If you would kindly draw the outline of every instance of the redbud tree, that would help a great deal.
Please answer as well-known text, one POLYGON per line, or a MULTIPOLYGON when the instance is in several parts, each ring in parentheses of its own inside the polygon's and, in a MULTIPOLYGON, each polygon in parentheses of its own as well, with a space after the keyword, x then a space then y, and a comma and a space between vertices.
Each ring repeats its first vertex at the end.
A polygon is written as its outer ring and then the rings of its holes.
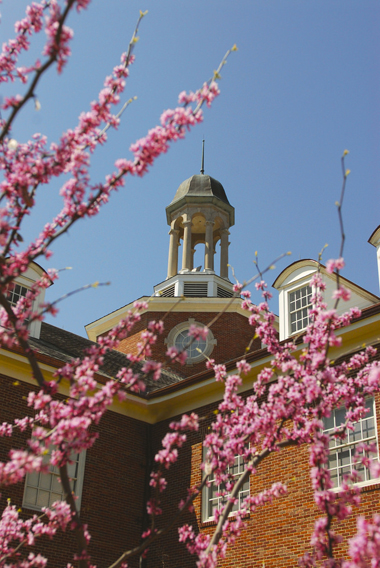
MULTIPOLYGON (((163 331, 163 322, 150 322, 148 331, 142 336, 138 355, 129 357, 129 364, 104 386, 97 385, 96 374, 107 352, 117 347, 139 319, 140 304, 105 337, 79 359, 65 365, 57 371, 57 379, 68 379, 71 395, 65 400, 55 398, 59 384, 45 380, 29 342, 29 325, 56 311, 56 303, 46 303, 38 314, 31 308, 39 293, 58 277, 57 271, 48 271, 14 307, 8 301, 8 291, 33 261, 50 257, 53 243, 81 219, 97 215, 114 191, 124 186, 127 176, 144 176, 157 157, 168 150, 170 142, 183 138, 187 130, 202 121, 202 105, 209 105, 219 93, 217 82, 220 70, 233 48, 229 50, 211 79, 195 92, 180 93, 178 106, 163 113, 158 124, 130 147, 133 157, 116 159, 114 170, 102 181, 92 181, 89 174, 92 153, 99 145, 106 143, 108 129, 117 127, 129 100, 123 104, 121 98, 134 56, 138 28, 145 13, 141 13, 130 43, 120 62, 106 79, 97 99, 80 115, 76 126, 66 131, 58 141, 49 143, 44 135, 37 134, 26 142, 13 138, 11 128, 31 99, 38 107, 37 88, 52 67, 62 72, 69 59, 72 31, 67 24, 71 11, 85 11, 91 0, 43 0, 29 5, 24 19, 16 23, 14 38, 5 43, 0 58, 0 82, 20 82, 22 93, 5 99, 2 104, 0 122, 0 165, 2 170, 0 216, 0 347, 5 348, 20 347, 29 363, 31 375, 40 389, 28 395, 28 403, 34 414, 0 425, 0 435, 10 437, 21 430, 29 437, 24 448, 10 451, 8 460, 0 465, 0 483, 3 488, 23 481, 28 472, 48 472, 49 465, 58 467, 66 499, 42 510, 42 515, 23 520, 15 504, 7 503, 0 522, 0 561, 2 565, 43 568, 48 560, 30 549, 43 534, 53 537, 59 529, 71 529, 78 546, 73 562, 81 568, 93 566, 87 551, 91 529, 82 523, 71 487, 67 468, 72 455, 85 451, 95 443, 97 436, 95 428, 115 398, 125 399, 127 392, 144 388, 144 378, 148 373, 158 379, 161 366, 150 359, 151 346, 163 331), (25 218, 33 213, 37 192, 57 177, 62 177, 62 208, 42 229, 37 239, 21 247, 20 231, 25 218), (18 63, 20 56, 27 52, 35 35, 43 31, 47 38, 41 58, 22 68, 18 63), (46 448, 53 448, 46 465, 46 448)), ((347 408, 346 422, 335 435, 340 436, 366 413, 365 398, 379 391, 380 365, 370 361, 375 352, 371 347, 338 365, 330 365, 329 349, 339 341, 334 332, 358 316, 358 309, 339 316, 336 309, 327 311, 323 298, 324 282, 318 272, 313 279, 314 294, 309 326, 303 337, 305 347, 296 358, 294 341, 279 342, 268 300, 270 295, 259 271, 255 287, 262 291, 263 302, 257 306, 251 302, 249 292, 237 282, 234 293, 243 296, 243 308, 249 312, 249 321, 272 357, 272 364, 260 373, 248 396, 242 397, 238 392, 249 366, 243 359, 238 363, 236 374, 228 375, 224 366, 209 360, 206 365, 215 371, 215 380, 224 382, 225 392, 209 434, 204 441, 206 454, 201 485, 183 490, 185 496, 169 526, 160 526, 162 494, 170 490, 165 475, 186 441, 186 432, 199 429, 199 417, 194 413, 172 423, 155 458, 156 466, 151 474, 152 495, 146 505, 150 521, 139 546, 117 557, 111 568, 126 567, 130 558, 139 557, 176 523, 179 527, 179 538, 195 556, 198 567, 214 567, 240 532, 248 512, 284 494, 287 488, 279 482, 260 493, 246 497, 240 510, 230 515, 242 486, 268 456, 290 445, 310 444, 311 482, 320 513, 312 537, 313 551, 300 560, 304 566, 355 567, 380 565, 380 518, 375 516, 372 521, 358 520, 358 534, 348 545, 348 561, 336 556, 336 545, 342 538, 331 529, 334 518, 345 519, 360 499, 356 473, 347 476, 339 493, 334 492, 327 465, 330 439, 323 432, 323 419, 342 404, 347 408), (192 526, 181 526, 181 515, 191 506, 212 474, 216 483, 225 487, 224 505, 215 514, 215 530, 211 536, 195 532, 192 526), (230 469, 237 454, 244 457, 245 471, 237 481, 231 477, 230 469)), ((338 279, 343 263, 340 253, 339 259, 328 264, 328 270, 337 274, 336 302, 346 300, 349 294, 338 279)), ((369 463, 368 452, 374 448, 364 448, 357 457, 378 476, 378 465, 369 463)), ((187 355, 170 348, 167 359, 184 362, 187 355)), ((194 339, 207 335, 208 328, 189 330, 194 339)), ((346 178, 343 166, 342 203, 346 178)))

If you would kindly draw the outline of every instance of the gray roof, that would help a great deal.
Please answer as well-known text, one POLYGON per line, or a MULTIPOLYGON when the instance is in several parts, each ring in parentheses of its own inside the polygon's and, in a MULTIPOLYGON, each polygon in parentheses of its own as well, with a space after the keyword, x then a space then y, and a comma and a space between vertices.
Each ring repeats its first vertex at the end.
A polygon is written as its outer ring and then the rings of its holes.
POLYGON ((204 197, 216 197, 228 205, 230 205, 223 187, 221 183, 208 175, 198 174, 199 175, 194 175, 181 183, 172 202, 173 203, 188 195, 204 197))
MULTIPOLYGON (((94 342, 82 337, 42 321, 40 339, 30 338, 31 347, 38 353, 54 358, 63 363, 67 363, 76 358, 83 358, 86 354, 86 349, 94 345, 94 342)), ((129 366, 130 362, 126 355, 115 350, 108 351, 104 358, 104 363, 100 370, 100 374, 108 378, 113 378, 121 368, 129 366)), ((168 369, 164 369, 161 373, 161 377, 158 381, 154 381, 150 375, 146 379, 146 392, 141 394, 147 394, 168 385, 178 382, 183 378, 168 369)), ((134 372, 141 370, 141 364, 134 364, 133 367, 134 372)))

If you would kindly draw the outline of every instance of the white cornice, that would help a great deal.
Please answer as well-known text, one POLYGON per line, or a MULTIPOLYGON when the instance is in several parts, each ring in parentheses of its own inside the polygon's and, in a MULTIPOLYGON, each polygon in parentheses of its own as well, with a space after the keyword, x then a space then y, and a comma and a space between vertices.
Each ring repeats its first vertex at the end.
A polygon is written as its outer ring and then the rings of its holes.
MULTIPOLYGON (((223 312, 232 313, 237 313, 247 318, 251 314, 241 308, 241 298, 187 298, 182 300, 179 298, 155 296, 156 297, 141 297, 138 302, 148 302, 148 308, 141 311, 141 315, 147 312, 161 312, 165 313, 169 312, 182 313, 206 312, 217 313, 223 312)), ((133 307, 134 302, 127 305, 85 326, 87 334, 90 340, 95 341, 98 336, 110 330, 122 320, 133 307)))

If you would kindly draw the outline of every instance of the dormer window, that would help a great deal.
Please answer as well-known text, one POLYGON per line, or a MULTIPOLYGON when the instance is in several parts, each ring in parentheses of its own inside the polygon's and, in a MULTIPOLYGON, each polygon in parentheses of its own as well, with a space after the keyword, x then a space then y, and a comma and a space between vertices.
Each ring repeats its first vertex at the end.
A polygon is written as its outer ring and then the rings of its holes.
MULTIPOLYGON (((325 285, 325 290, 323 294, 323 300, 326 304, 328 310, 334 308, 335 302, 333 295, 337 285, 335 274, 330 274, 322 264, 310 259, 297 261, 289 266, 278 276, 273 284, 274 288, 279 291, 279 329, 281 341, 305 330, 310 321, 309 314, 311 307, 311 299, 313 292, 310 283, 314 274, 318 271, 325 285)), ((347 302, 340 302, 337 309, 339 314, 354 306, 362 309, 379 302, 379 297, 361 288, 340 275, 340 282, 351 291, 351 299, 347 302)))
POLYGON ((26 297, 28 290, 26 287, 16 283, 13 283, 8 286, 7 291, 7 298, 12 307, 16 306, 21 297, 26 297))
MULTIPOLYGON (((16 281, 12 282, 7 286, 6 295, 8 301, 12 308, 15 308, 21 298, 25 298, 32 289, 36 282, 42 277, 49 278, 48 274, 35 262, 31 262, 26 271, 17 277, 16 281)), ((45 292, 45 288, 41 287, 38 294, 34 294, 34 298, 31 307, 33 313, 40 313, 44 302, 45 292)), ((41 322, 38 318, 32 318, 28 327, 30 337, 36 338, 40 338, 41 322)))
POLYGON ((312 291, 311 287, 308 285, 289 293, 289 303, 290 325, 290 333, 292 334, 304 330, 309 323, 309 311, 312 307, 311 303, 312 291))

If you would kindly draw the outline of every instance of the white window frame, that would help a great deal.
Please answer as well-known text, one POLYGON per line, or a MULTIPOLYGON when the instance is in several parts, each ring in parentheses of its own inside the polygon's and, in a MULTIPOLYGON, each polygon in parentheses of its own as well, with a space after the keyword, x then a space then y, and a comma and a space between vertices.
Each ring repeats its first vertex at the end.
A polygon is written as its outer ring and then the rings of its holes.
POLYGON ((365 402, 368 409, 372 404, 372 413, 368 414, 355 423, 355 431, 347 430, 346 437, 342 440, 336 438, 332 435, 336 429, 343 423, 346 410, 343 406, 334 410, 329 418, 324 419, 325 428, 324 433, 331 435, 330 442, 329 467, 330 475, 336 491, 339 491, 345 474, 350 473, 356 469, 363 479, 355 485, 362 487, 379 483, 379 479, 372 479, 369 469, 363 466, 357 467, 353 463, 353 459, 356 446, 361 443, 376 443, 377 450, 376 454, 371 454, 372 460, 379 461, 379 450, 375 402, 374 398, 370 398, 365 402))
MULTIPOLYGON (((25 478, 23 502, 23 508, 40 511, 42 507, 50 507, 53 502, 64 500, 63 489, 59 481, 59 469, 55 466, 50 466, 50 472, 46 474, 38 472, 27 473, 25 478), (43 492, 48 499, 42 504, 38 504, 39 497, 43 492), (35 490, 35 503, 28 497, 35 490)), ((77 498, 76 502, 77 510, 80 510, 82 494, 85 467, 86 451, 76 454, 76 461, 72 464, 67 464, 68 473, 72 486, 72 488, 77 498)), ((47 462, 49 459, 50 453, 46 457, 47 462)))
POLYGON ((27 294, 30 289, 26 286, 21 283, 15 281, 11 283, 10 287, 7 288, 7 299, 11 307, 16 307, 16 306, 18 302, 22 297, 26 297, 27 294), (20 294, 16 292, 16 289, 17 285, 20 289, 20 294), (17 294, 18 298, 17 300, 14 300, 13 297, 14 294, 17 294))
MULTIPOLYGON (((221 485, 215 486, 213 474, 210 474, 208 481, 209 485, 205 485, 202 490, 202 522, 214 521, 214 516, 213 511, 219 509, 227 501, 229 494, 217 496, 217 495, 221 490, 221 485), (209 506, 215 503, 216 507, 209 506)), ((236 501, 230 514, 231 516, 242 508, 242 504, 245 498, 250 495, 250 476, 248 479, 240 490, 236 501)), ((244 460, 242 456, 236 455, 235 458, 235 464, 229 470, 236 467, 237 471, 233 474, 233 478, 238 479, 244 473, 245 469, 244 460)))
MULTIPOLYGON (((26 293, 30 291, 34 281, 31 277, 27 277, 22 275, 12 282, 12 286, 20 286, 21 288, 26 290, 26 293)), ((36 319, 28 324, 29 332, 30 336, 36 338, 40 338, 41 325, 41 321, 36 319)), ((37 297, 33 301, 31 307, 33 312, 40 312, 44 301, 45 293, 45 289, 41 289, 37 297)), ((9 302, 13 309, 17 304, 17 300, 15 303, 12 299, 8 299, 9 302)), ((33 273, 32 269, 28 269, 29 273, 33 273)), ((23 297, 27 294, 21 294, 19 298, 23 297)))
MULTIPOLYGON (((304 306, 301 306, 297 309, 291 311, 291 305, 292 301, 291 298, 291 294, 296 294, 310 287, 310 294, 307 290, 306 298, 311 297, 313 293, 313 289, 309 281, 301 286, 288 291, 287 296, 288 303, 287 307, 288 315, 288 330, 289 336, 294 335, 300 333, 305 330, 307 326, 310 322, 309 315, 309 311, 312 307, 312 303, 308 303, 304 306), (303 309, 307 309, 307 321, 306 325, 302 325, 299 329, 292 330, 292 322, 291 320, 292 314, 300 313, 303 309)), ((300 320, 296 320, 296 324, 298 321, 302 321, 306 318, 303 316, 300 320)), ((302 296, 300 299, 294 301, 302 301, 302 296)))

